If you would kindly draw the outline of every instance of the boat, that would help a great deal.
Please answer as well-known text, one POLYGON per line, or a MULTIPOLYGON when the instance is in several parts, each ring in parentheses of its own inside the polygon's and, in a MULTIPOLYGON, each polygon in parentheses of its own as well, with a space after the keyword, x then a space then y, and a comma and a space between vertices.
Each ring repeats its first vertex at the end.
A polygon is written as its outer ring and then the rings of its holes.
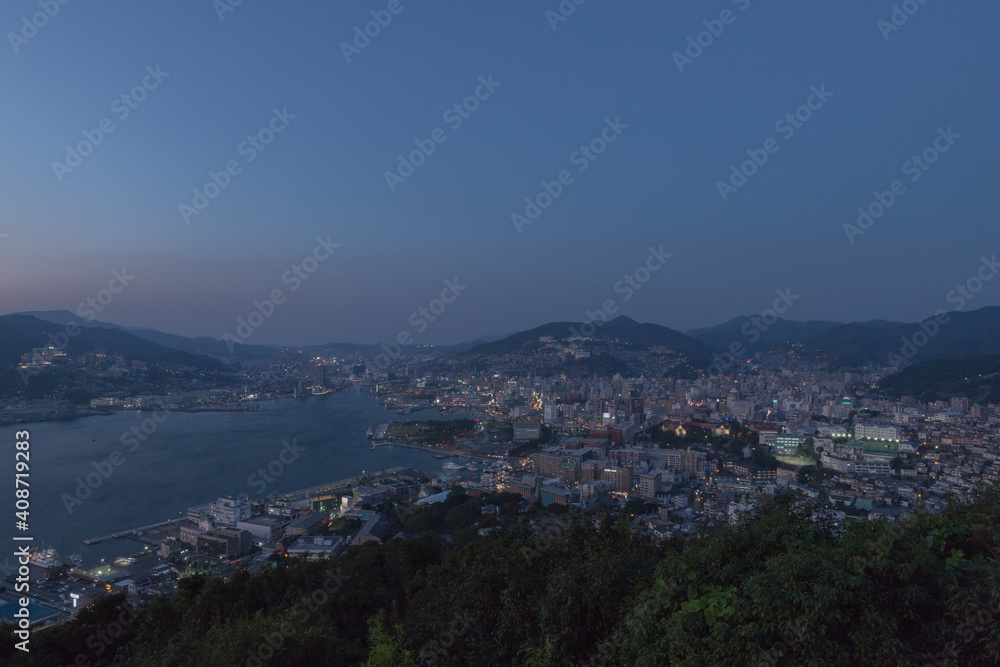
POLYGON ((374 433, 372 427, 367 428, 366 436, 369 440, 370 439, 372 438, 374 433))
POLYGON ((449 455, 445 454, 437 454, 432 456, 432 458, 437 459, 443 459, 448 458, 449 455))
POLYGON ((32 552, 29 557, 29 564, 46 569, 51 568, 58 564, 58 554, 53 548, 50 548, 39 551, 32 552))
POLYGON ((443 465, 443 470, 455 471, 466 470, 467 468, 466 466, 461 464, 457 464, 453 462, 448 462, 443 465))

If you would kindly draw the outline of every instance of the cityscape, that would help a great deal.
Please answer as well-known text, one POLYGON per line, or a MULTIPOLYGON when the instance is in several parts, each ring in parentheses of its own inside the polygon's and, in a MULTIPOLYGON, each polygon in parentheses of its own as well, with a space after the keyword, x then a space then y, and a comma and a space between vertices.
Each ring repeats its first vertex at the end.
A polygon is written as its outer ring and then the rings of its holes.
MULTIPOLYGON (((53 343, 20 354, 18 372, 55 390, 40 399, 5 398, 0 417, 6 423, 99 419, 118 413, 134 413, 145 418, 120 438, 134 452, 172 412, 257 415, 288 399, 322 404, 340 393, 365 395, 383 411, 385 421, 367 427, 360 448, 416 449, 432 454, 423 470, 397 466, 302 489, 265 493, 305 449, 287 440, 277 458, 250 474, 248 491, 192 506, 177 518, 93 536, 80 549, 107 542, 132 544, 135 552, 97 564, 39 549, 30 560, 40 618, 49 623, 68 619, 100 598, 120 594, 135 606, 177 593, 179 581, 199 573, 225 577, 242 568, 255 573, 282 558, 337 559, 349 547, 386 544, 406 534, 414 515, 455 495, 468 498, 464 530, 483 538, 515 517, 556 512, 609 513, 627 521, 630 530, 653 544, 708 535, 742 524, 758 510, 780 502, 807 509, 840 532, 856 522, 899 522, 915 511, 937 515, 1000 481, 1000 408, 980 384, 968 383, 971 395, 944 397, 943 391, 902 376, 919 396, 898 393, 901 370, 887 361, 847 370, 823 355, 811 360, 793 336, 738 360, 682 333, 620 317, 601 326, 560 323, 451 351, 433 346, 386 347, 331 345, 305 350, 275 349, 246 358, 221 357, 225 371, 199 371, 213 359, 192 354, 192 365, 150 361, 104 352, 73 354, 53 343), (688 347, 662 344, 666 335, 688 340, 688 347), (560 328, 565 335, 532 335, 560 328), (60 384, 44 383, 47 376, 60 376, 60 384)), ((127 455, 116 451, 93 467, 63 503, 70 516, 127 455)), ((70 313, 47 313, 48 320, 19 315, 55 327, 70 313)), ((717 329, 691 333, 709 341, 722 333, 717 329)), ((124 331, 103 323, 90 323, 93 331, 124 331)), ((970 315, 988 318, 996 315, 988 308, 970 315)), ((738 332, 756 318, 728 326, 738 332)), ((802 323, 813 341, 815 323, 802 323)))
POLYGON ((895 0, 847 6, 729 0, 687 5, 560 0, 502 4, 397 0, 266 5, 230 0, 183 0, 163 5, 17 0, 0 10, 7 39, 0 228, 0 437, 7 460, 0 493, 8 502, 0 564, 0 664, 130 667, 331 665, 335 667, 861 665, 1000 665, 1000 310, 996 170, 1000 8, 965 1, 895 0))

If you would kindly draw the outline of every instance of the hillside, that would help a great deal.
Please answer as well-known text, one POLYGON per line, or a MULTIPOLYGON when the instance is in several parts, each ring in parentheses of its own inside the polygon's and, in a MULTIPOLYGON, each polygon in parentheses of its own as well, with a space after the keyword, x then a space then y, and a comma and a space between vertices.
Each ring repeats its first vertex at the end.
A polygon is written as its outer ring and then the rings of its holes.
POLYGON ((21 356, 35 348, 55 344, 69 355, 100 351, 109 354, 122 354, 126 359, 154 363, 174 364, 193 368, 197 373, 226 374, 230 369, 218 359, 167 348, 116 328, 82 327, 75 330, 75 335, 68 335, 66 327, 25 315, 8 315, 0 317, 0 395, 20 394, 28 386, 34 394, 47 393, 63 377, 64 372, 45 372, 26 384, 17 371, 21 356))
POLYGON ((904 325, 888 328, 878 328, 857 324, 845 324, 827 331, 808 336, 789 348, 794 349, 797 356, 818 361, 824 361, 835 367, 860 367, 868 364, 889 365, 889 354, 900 349, 902 336, 913 332, 914 327, 904 325))
POLYGON ((932 319, 924 320, 924 328, 933 334, 928 336, 918 323, 906 324, 881 321, 848 324, 805 337, 789 349, 794 349, 797 356, 827 362, 836 367, 858 367, 866 364, 889 365, 897 358, 909 361, 915 361, 961 355, 1000 355, 1000 307, 986 307, 975 311, 947 313, 948 321, 940 325, 932 319))
POLYGON ((217 359, 238 358, 264 358, 274 354, 274 349, 261 345, 234 344, 232 353, 227 343, 218 339, 202 336, 192 338, 163 332, 149 328, 132 328, 95 320, 84 320, 65 310, 18 313, 63 326, 71 323, 92 328, 118 329, 161 346, 193 354, 213 357, 217 359))
POLYGON ((788 505, 778 505, 703 539, 675 538, 657 546, 634 534, 627 521, 533 509, 530 520, 517 517, 516 502, 505 496, 474 499, 457 490, 443 503, 415 511, 391 512, 395 526, 409 535, 380 546, 353 547, 333 561, 284 560, 253 575, 241 570, 225 581, 196 575, 182 579, 175 599, 159 598, 139 609, 137 617, 121 613, 122 597, 106 598, 73 621, 34 635, 29 655, 15 650, 9 630, 0 636, 0 660, 12 665, 69 665, 81 654, 95 665, 94 646, 101 647, 100 664, 139 667, 279 665, 466 667, 470 665, 609 665, 655 667, 666 665, 994 665, 1000 663, 1000 534, 1000 494, 994 489, 970 505, 954 505, 937 517, 919 513, 897 523, 860 521, 842 526, 788 505), (484 502, 501 503, 501 524, 486 538, 475 537, 484 502), (125 616, 120 640, 96 643, 94 636, 125 616))
MULTIPOLYGON (((740 342, 750 354, 773 352, 828 363, 835 368, 854 368, 870 365, 890 365, 901 360, 909 362, 962 355, 1000 355, 1000 307, 986 307, 975 311, 947 313, 948 322, 940 325, 931 318, 922 323, 904 323, 880 320, 842 324, 829 321, 798 322, 780 319, 768 326, 749 317, 740 317, 716 326, 689 331, 685 334, 656 324, 641 324, 626 317, 619 317, 599 327, 584 346, 594 347, 614 343, 645 351, 657 346, 687 357, 692 368, 703 370, 708 367, 714 354, 728 349, 733 342, 740 342)), ((468 353, 494 356, 534 352, 544 348, 539 337, 548 336, 564 341, 581 330, 582 323, 554 322, 473 347, 468 353)))
MULTIPOLYGON (((714 350, 704 343, 679 332, 660 325, 647 323, 642 324, 623 316, 595 328, 596 332, 586 341, 585 346, 612 343, 638 351, 648 351, 657 346, 686 357, 693 368, 705 369, 710 363, 714 350)), ((532 352, 542 348, 544 344, 538 339, 549 336, 558 341, 564 341, 573 336, 574 331, 584 335, 584 324, 575 322, 553 322, 525 331, 513 334, 500 340, 478 345, 470 350, 470 354, 495 355, 532 352)))
POLYGON ((880 389, 888 395, 897 398, 906 394, 925 402, 940 400, 946 401, 954 397, 966 397, 973 403, 987 404, 1000 402, 1000 355, 986 356, 953 357, 924 361, 909 366, 883 379, 879 384, 880 389))
POLYGON ((760 352, 766 352, 779 345, 790 345, 812 335, 820 334, 842 325, 836 322, 818 321, 800 322, 780 319, 769 325, 762 324, 758 315, 755 321, 749 316, 735 318, 725 323, 711 327, 687 331, 686 334, 720 351, 728 350, 734 341, 740 342, 751 355, 760 352))
MULTIPOLYGON (((111 354, 119 354, 149 362, 162 362, 188 365, 200 370, 224 371, 228 368, 216 359, 165 347, 118 329, 92 328, 80 328, 75 336, 66 336, 67 343, 65 347, 66 354, 77 354, 90 351, 101 350, 111 354)), ((28 343, 27 349, 21 349, 16 356, 0 357, 0 366, 17 362, 21 352, 27 352, 33 347, 40 347, 49 344, 54 336, 65 336, 65 327, 29 316, 17 315, 0 316, 0 323, 7 324, 22 335, 21 343, 28 343)))

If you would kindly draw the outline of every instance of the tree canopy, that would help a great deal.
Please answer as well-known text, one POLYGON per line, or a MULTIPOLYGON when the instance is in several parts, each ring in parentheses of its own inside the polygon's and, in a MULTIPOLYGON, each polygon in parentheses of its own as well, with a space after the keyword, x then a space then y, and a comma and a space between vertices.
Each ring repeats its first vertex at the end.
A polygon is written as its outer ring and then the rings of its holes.
POLYGON ((570 512, 504 516, 490 535, 458 541, 446 537, 455 526, 468 532, 473 500, 462 497, 433 513, 417 535, 391 540, 384 546, 352 548, 334 561, 307 562, 289 558, 253 574, 241 570, 227 580, 197 576, 184 578, 174 599, 157 599, 131 613, 119 637, 105 644, 92 639, 122 615, 122 597, 105 598, 70 622, 34 634, 30 655, 14 649, 10 631, 2 633, 0 661, 15 665, 70 665, 82 654, 90 665, 168 666, 181 665, 442 665, 719 665, 985 665, 1000 664, 1000 493, 982 491, 971 504, 953 504, 937 516, 919 512, 897 522, 859 520, 840 525, 827 515, 793 503, 766 507, 710 537, 675 538, 656 544, 637 534, 625 518, 570 512))

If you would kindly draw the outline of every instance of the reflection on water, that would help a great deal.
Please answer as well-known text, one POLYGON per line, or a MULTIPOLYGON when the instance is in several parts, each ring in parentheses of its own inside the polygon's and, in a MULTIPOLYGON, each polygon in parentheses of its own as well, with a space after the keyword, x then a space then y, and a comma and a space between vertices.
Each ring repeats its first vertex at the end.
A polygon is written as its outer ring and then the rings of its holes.
MULTIPOLYGON (((132 540, 115 540, 89 547, 82 540, 182 516, 189 506, 210 502, 222 495, 248 494, 252 498, 311 486, 393 466, 403 466, 426 470, 440 470, 441 466, 428 452, 398 447, 380 447, 372 450, 364 433, 372 425, 401 418, 381 408, 373 398, 363 394, 345 392, 298 400, 292 399, 263 403, 263 411, 243 413, 162 413, 156 421, 149 412, 123 412, 111 416, 0 427, 0 439, 13 462, 15 431, 27 429, 31 432, 31 517, 29 535, 65 556, 81 553, 87 566, 144 548, 132 540), (297 456, 287 464, 274 464, 292 459, 289 449, 293 440, 297 456)), ((13 465, 0 478, 0 495, 14 498, 13 465)), ((0 538, 11 545, 12 525, 5 521, 0 538)), ((415 413, 410 419, 442 418, 435 413, 415 413)))

